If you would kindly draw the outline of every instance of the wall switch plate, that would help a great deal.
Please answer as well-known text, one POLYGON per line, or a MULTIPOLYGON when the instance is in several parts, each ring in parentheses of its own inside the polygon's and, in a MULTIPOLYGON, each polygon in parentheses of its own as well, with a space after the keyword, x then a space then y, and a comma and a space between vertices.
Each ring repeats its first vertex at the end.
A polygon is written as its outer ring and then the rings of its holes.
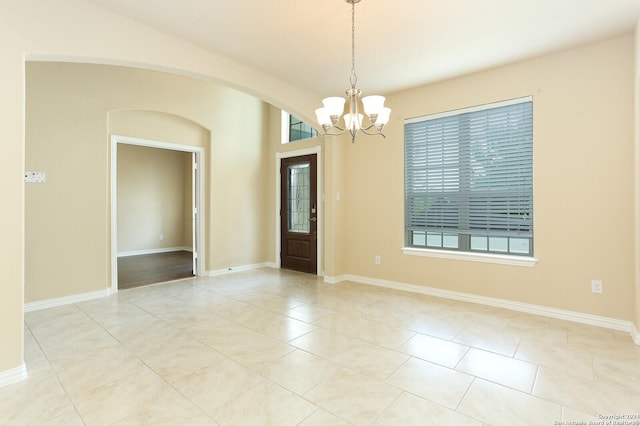
POLYGON ((24 175, 24 182, 27 183, 45 183, 46 181, 46 173, 44 172, 25 172, 24 175))
POLYGON ((601 294, 603 293, 603 282, 600 280, 593 280, 592 279, 591 284, 592 293, 601 294))
POLYGON ((377 255, 376 254, 374 261, 376 265, 382 264, 381 263, 381 256, 377 255))

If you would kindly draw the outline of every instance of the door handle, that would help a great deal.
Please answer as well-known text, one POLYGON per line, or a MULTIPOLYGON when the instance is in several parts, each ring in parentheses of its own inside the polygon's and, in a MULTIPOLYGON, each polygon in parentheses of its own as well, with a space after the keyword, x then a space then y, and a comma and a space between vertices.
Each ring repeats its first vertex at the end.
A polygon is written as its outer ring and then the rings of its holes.
POLYGON ((317 217, 312 217, 308 220, 314 222, 316 222, 317 221, 317 217))

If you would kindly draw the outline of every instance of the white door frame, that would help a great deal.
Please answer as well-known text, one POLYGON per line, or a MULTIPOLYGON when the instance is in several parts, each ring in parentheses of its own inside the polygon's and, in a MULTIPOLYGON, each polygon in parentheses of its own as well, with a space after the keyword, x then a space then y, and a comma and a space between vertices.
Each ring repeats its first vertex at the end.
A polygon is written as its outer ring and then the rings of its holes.
MULTIPOLYGON (((117 242, 118 218, 117 193, 117 157, 119 144, 133 145, 193 153, 198 169, 198 182, 192 182, 192 187, 195 195, 194 202, 199 219, 205 217, 203 204, 204 196, 204 168, 203 161, 204 148, 124 136, 118 135, 111 135, 111 154, 110 189, 111 211, 110 217, 111 229, 111 283, 110 294, 118 292, 117 242)), ((203 271, 204 249, 203 239, 204 231, 203 220, 198 220, 195 231, 196 237, 193 241, 195 252, 198 258, 197 269, 194 274, 201 277, 203 271)))
POLYGON ((324 269, 323 258, 323 246, 324 194, 322 184, 323 168, 322 164, 321 146, 314 146, 316 147, 307 148, 293 151, 281 152, 276 153, 276 161, 275 180, 276 184, 275 207, 275 261, 277 269, 281 267, 281 219, 280 215, 281 201, 281 176, 280 171, 282 159, 301 156, 305 155, 316 154, 317 162, 317 202, 318 213, 317 214, 317 276, 323 276, 324 269))

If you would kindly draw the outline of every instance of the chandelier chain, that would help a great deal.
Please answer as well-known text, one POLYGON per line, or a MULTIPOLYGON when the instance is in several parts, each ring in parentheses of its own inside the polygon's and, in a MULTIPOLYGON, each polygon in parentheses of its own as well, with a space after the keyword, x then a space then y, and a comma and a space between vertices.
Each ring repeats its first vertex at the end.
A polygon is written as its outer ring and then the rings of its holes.
POLYGON ((355 70, 355 5, 356 1, 351 1, 352 7, 351 24, 352 22, 352 65, 351 72, 350 81, 352 88, 355 88, 357 83, 357 76, 355 70))

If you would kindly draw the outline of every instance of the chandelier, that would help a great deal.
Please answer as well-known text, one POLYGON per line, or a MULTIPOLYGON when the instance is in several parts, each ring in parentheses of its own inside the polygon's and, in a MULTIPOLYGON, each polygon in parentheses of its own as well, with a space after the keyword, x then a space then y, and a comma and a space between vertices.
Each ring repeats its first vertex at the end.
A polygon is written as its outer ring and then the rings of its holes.
POLYGON ((347 99, 340 97, 330 97, 323 99, 323 107, 315 111, 318 122, 322 127, 325 135, 340 135, 347 131, 351 134, 352 142, 355 142, 356 133, 361 132, 368 135, 380 135, 386 137, 382 132, 389 119, 391 110, 384 106, 385 97, 376 95, 364 97, 360 100, 361 90, 356 88, 357 78, 355 70, 355 4, 362 0, 344 0, 352 6, 351 20, 352 26, 352 45, 352 65, 350 79, 351 88, 346 91, 347 99), (370 124, 366 127, 362 127, 363 116, 360 112, 360 101, 369 120, 370 124), (340 120, 345 108, 345 101, 348 105, 349 111, 342 117, 344 121, 344 127, 339 126, 340 120))

